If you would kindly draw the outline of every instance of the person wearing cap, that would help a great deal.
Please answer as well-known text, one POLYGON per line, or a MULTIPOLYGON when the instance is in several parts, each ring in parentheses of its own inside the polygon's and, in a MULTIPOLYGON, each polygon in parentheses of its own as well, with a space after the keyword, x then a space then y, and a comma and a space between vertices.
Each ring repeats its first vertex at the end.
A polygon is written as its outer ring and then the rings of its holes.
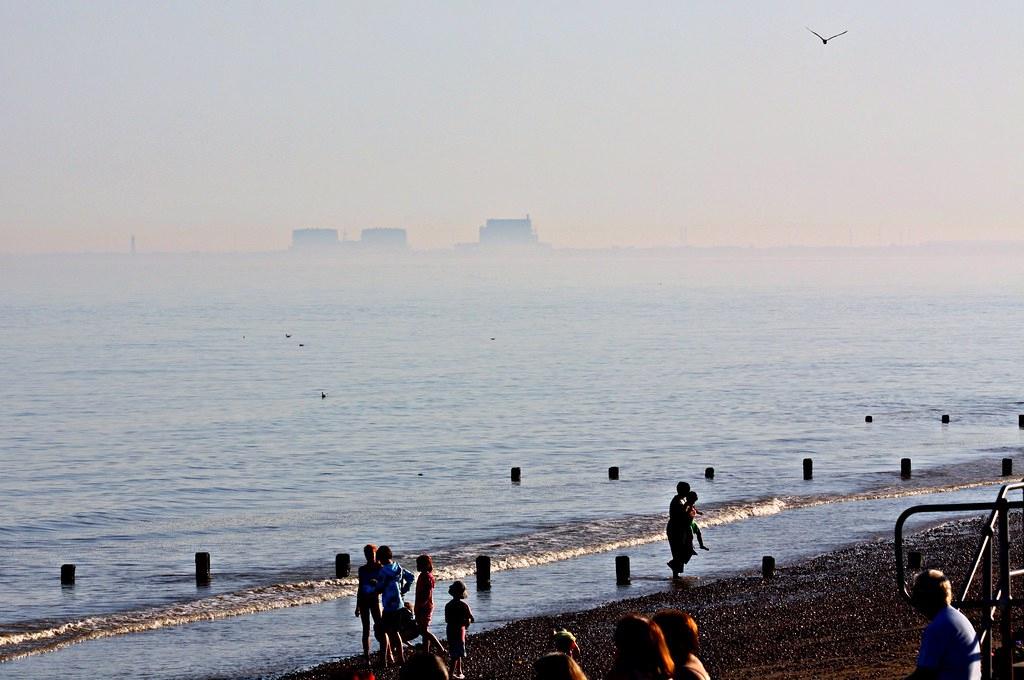
POLYGON ((556 651, 564 654, 572 658, 579 663, 581 654, 575 635, 566 629, 562 628, 553 632, 552 643, 556 651))
POLYGON ((445 605, 445 616, 449 655, 452 663, 452 678, 459 680, 464 680, 464 659, 466 655, 466 632, 469 625, 475 620, 468 604, 464 601, 468 594, 465 584, 461 581, 456 581, 447 589, 453 599, 445 605))

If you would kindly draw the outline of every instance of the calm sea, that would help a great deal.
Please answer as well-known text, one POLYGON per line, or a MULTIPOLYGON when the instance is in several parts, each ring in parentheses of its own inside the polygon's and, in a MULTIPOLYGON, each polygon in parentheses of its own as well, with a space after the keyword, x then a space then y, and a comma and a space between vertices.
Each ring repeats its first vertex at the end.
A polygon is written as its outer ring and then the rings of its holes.
POLYGON ((476 554, 492 556, 494 588, 469 598, 484 626, 670 587, 663 531, 667 505, 678 480, 690 480, 700 494, 709 551, 695 558, 687 573, 698 580, 757 569, 764 554, 788 560, 889 533, 900 509, 919 502, 992 498, 1004 456, 1024 467, 1024 440, 1016 416, 1024 411, 1024 271, 1015 257, 825 256, 554 254, 532 259, 425 254, 385 258, 301 258, 286 254, 239 256, 96 256, 0 258, 0 677, 265 677, 359 651, 351 579, 333 580, 335 553, 358 555, 364 542, 387 543, 410 569, 420 551, 434 555, 442 596, 450 579, 471 576, 476 554), (212 553, 211 585, 196 586, 193 559, 196 551, 212 553), (634 585, 614 586, 616 554, 632 556, 634 585), (59 585, 61 563, 78 566, 74 588, 59 585), (914 478, 899 479, 901 457, 913 458, 914 478), (802 480, 801 460, 814 459, 814 480, 802 480), (522 467, 522 483, 509 482, 512 466, 522 467))

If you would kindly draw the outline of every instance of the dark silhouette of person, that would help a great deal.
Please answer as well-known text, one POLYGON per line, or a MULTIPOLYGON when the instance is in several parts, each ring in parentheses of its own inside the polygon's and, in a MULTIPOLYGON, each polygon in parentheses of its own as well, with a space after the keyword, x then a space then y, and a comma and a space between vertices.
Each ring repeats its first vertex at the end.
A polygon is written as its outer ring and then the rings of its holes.
POLYGON ((384 664, 390 655, 389 641, 380 628, 382 614, 379 594, 376 590, 380 573, 380 565, 376 557, 377 545, 367 544, 363 550, 367 562, 358 568, 358 581, 359 585, 356 600, 355 615, 361 618, 362 626, 362 641, 364 656, 367 663, 370 659, 370 642, 371 618, 381 647, 381 663, 384 664))
POLYGON ((672 556, 668 564, 673 573, 673 578, 677 578, 688 560, 692 549, 692 535, 690 526, 693 518, 688 515, 687 495, 692 487, 686 482, 678 482, 676 489, 676 495, 672 498, 669 508, 669 518, 666 530, 672 556))
POLYGON ((418 652, 410 657, 402 668, 399 674, 399 680, 449 680, 449 673, 443 660, 434 654, 427 652, 418 652))

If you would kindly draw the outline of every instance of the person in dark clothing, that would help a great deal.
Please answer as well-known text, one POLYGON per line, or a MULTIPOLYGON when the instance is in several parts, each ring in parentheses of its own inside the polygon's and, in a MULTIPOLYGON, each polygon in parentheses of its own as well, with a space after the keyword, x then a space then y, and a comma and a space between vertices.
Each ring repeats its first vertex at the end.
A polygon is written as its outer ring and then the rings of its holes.
POLYGON ((465 584, 461 581, 455 581, 449 588, 449 593, 453 599, 446 605, 445 610, 446 629, 449 653, 452 664, 452 670, 451 677, 457 680, 464 680, 464 659, 466 655, 466 629, 475 620, 471 609, 465 600, 468 594, 465 584))
POLYGON ((687 482, 679 482, 676 488, 677 492, 670 503, 669 510, 669 519, 666 530, 672 556, 668 564, 673 573, 673 577, 677 579, 685 564, 689 559, 692 546, 691 517, 688 513, 687 495, 691 488, 687 482))

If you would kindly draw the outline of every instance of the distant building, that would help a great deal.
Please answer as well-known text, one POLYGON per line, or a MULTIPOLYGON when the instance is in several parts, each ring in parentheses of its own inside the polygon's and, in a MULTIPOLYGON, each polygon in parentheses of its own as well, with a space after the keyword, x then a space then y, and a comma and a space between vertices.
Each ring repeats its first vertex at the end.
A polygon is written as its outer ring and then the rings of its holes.
POLYGON ((531 219, 528 214, 524 219, 488 219, 485 225, 479 228, 479 241, 481 246, 526 246, 535 245, 539 242, 537 235, 533 228, 531 219))
POLYGON ((360 241, 360 245, 367 248, 393 250, 403 250, 408 247, 406 229, 396 228, 370 228, 361 231, 360 241))
POLYGON ((322 229, 309 228, 293 230, 292 248, 296 250, 305 249, 318 249, 333 248, 339 245, 338 232, 336 229, 322 229))

